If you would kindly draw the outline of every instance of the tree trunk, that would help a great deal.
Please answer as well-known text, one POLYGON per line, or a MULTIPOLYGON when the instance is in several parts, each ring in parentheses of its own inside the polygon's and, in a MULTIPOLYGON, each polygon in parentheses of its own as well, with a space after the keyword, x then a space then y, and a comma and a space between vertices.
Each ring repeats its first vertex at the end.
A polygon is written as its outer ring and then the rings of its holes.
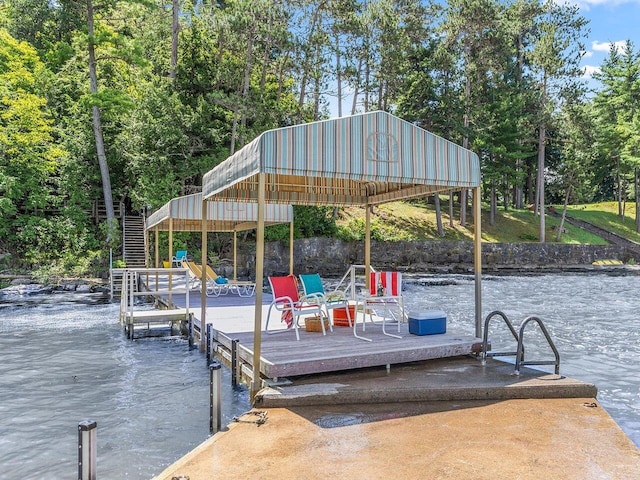
POLYGON ((449 196, 449 223, 450 227, 454 227, 454 208, 453 201, 454 193, 450 191, 449 196))
MULTIPOLYGON (((540 243, 544 243, 546 241, 545 206, 545 183, 544 179, 545 159, 545 155, 546 125, 544 119, 540 122, 539 133, 538 169, 538 182, 537 189, 539 198, 540 220, 539 239, 540 243)), ((547 85, 546 74, 543 78, 541 105, 541 111, 543 118, 545 114, 546 104, 546 87, 547 85)))
POLYGON ((493 180, 491 181, 490 198, 490 214, 489 223, 492 227, 495 223, 496 205, 496 200, 495 181, 493 180))
POLYGON ((444 235, 442 220, 441 209, 439 194, 437 192, 434 196, 434 200, 436 213, 437 229, 438 236, 443 237, 444 235))
MULTIPOLYGON (((246 124, 246 118, 244 105, 246 105, 246 99, 248 95, 250 84, 250 75, 253 64, 253 44, 254 32, 252 28, 248 35, 247 52, 246 57, 244 74, 240 94, 239 94, 233 110, 234 111, 231 136, 230 154, 231 156, 235 152, 236 140, 238 136, 238 122, 243 128, 246 124)), ((242 143, 242 139, 238 137, 238 143, 242 143)))
POLYGON ((543 121, 540 126, 539 131, 539 142, 538 165, 538 182, 537 189, 539 202, 537 204, 539 208, 540 217, 539 234, 539 242, 543 244, 546 240, 545 235, 546 228, 545 221, 545 203, 544 180, 544 167, 545 145, 546 126, 543 121))
POLYGON ((568 204, 571 192, 571 186, 569 186, 566 193, 563 208, 561 219, 556 236, 556 242, 560 242, 564 226, 568 204))
POLYGON ((356 80, 357 78, 356 84, 354 90, 351 111, 351 115, 355 115, 357 110, 357 101, 359 94, 360 79, 362 72, 362 59, 360 58, 358 62, 358 68, 356 74, 356 80))
POLYGON ((635 198, 635 216, 636 232, 640 233, 640 196, 638 192, 640 185, 639 175, 638 172, 638 168, 636 167, 634 172, 635 198))
POLYGON ((171 49, 170 72, 170 77, 173 82, 176 77, 176 73, 178 53, 178 45, 179 23, 179 0, 172 0, 172 38, 171 49))
POLYGON ((618 155, 616 162, 617 170, 616 174, 617 190, 618 215, 621 219, 623 217, 622 200, 622 181, 620 173, 620 158, 618 155))
MULTIPOLYGON (((469 105, 471 97, 471 83, 468 74, 465 80, 465 109, 463 121, 464 129, 464 133, 462 145, 463 148, 468 149, 469 143, 468 131, 470 123, 469 105)), ((463 227, 466 225, 467 189, 461 191, 460 198, 460 223, 463 227)))
MULTIPOLYGON (((92 108, 93 126, 97 154, 101 175, 107 222, 107 243, 111 243, 113 239, 112 236, 117 226, 113 205, 109 168, 106 157, 102 130, 100 108, 95 104, 92 108)), ((87 15, 88 41, 89 71, 91 93, 94 95, 98 92, 97 82, 96 63, 94 41, 94 11, 92 0, 87 0, 87 15)))
POLYGON ((341 118, 342 116, 342 74, 341 59, 340 42, 339 37, 340 36, 336 35, 336 75, 337 93, 337 97, 338 117, 341 118))

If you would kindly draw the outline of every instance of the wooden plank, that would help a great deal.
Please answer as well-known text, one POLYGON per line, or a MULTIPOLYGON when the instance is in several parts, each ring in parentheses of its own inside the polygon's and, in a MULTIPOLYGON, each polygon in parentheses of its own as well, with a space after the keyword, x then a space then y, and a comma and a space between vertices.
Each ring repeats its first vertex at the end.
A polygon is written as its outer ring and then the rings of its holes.
MULTIPOLYGON (((474 347, 481 340, 475 337, 449 334, 421 336, 408 334, 406 325, 402 324, 401 335, 404 337, 400 339, 384 336, 380 325, 368 324, 365 334, 373 342, 365 342, 354 337, 352 329, 346 328, 334 327, 334 332, 328 332, 326 336, 301 330, 301 340, 296 342, 294 331, 274 334, 263 334, 261 361, 261 373, 270 378, 301 375, 397 364, 439 358, 458 356, 472 353, 474 347)), ((230 348, 232 338, 240 341, 240 357, 243 362, 252 364, 253 332, 224 333, 214 330, 214 339, 226 348, 230 348)), ((392 326, 386 331, 396 333, 398 327, 392 326)))
POLYGON ((183 309, 163 310, 151 310, 127 312, 123 312, 123 316, 125 319, 127 324, 148 323, 166 323, 188 319, 187 309, 181 308, 183 309))

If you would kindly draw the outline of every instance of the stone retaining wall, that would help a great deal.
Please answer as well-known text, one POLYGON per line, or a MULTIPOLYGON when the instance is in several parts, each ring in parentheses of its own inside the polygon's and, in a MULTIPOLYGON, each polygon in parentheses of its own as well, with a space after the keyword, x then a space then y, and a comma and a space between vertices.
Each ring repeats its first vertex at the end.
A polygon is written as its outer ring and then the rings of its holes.
MULTIPOLYGON (((633 252, 626 247, 614 246, 523 243, 504 244, 484 243, 482 247, 482 257, 483 271, 534 270, 556 270, 590 266, 594 260, 617 259, 626 263, 638 261, 633 252)), ((438 272, 463 273, 473 271, 473 242, 428 241, 404 242, 372 242, 371 263, 376 269, 390 269, 416 273, 438 272)), ((294 246, 294 273, 316 272, 324 276, 342 276, 352 264, 364 264, 364 242, 346 242, 331 238, 296 239, 294 246)), ((280 242, 272 242, 265 245, 265 276, 287 274, 289 262, 289 246, 280 242)), ((238 273, 243 276, 252 275, 256 260, 245 258, 238 273)))

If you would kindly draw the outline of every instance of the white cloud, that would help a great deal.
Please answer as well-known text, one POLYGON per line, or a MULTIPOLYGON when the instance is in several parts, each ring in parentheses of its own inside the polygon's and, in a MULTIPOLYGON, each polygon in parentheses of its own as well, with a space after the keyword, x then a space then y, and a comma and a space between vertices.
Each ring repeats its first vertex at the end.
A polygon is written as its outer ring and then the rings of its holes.
POLYGON ((592 42, 592 50, 597 51, 608 53, 611 49, 612 44, 618 53, 622 53, 626 42, 624 40, 612 42, 600 42, 596 40, 592 42))
POLYGON ((611 7, 619 5, 624 3, 628 3, 629 0, 561 0, 554 0, 559 3, 564 3, 575 4, 579 6, 581 10, 588 11, 590 10, 591 6, 597 6, 606 5, 611 7))
POLYGON ((593 73, 599 73, 601 70, 601 68, 597 66, 586 65, 582 67, 583 71, 583 78, 587 78, 588 79, 592 78, 593 73))
POLYGON ((582 52, 582 58, 589 58, 593 56, 594 55, 592 51, 584 51, 586 52, 582 52))

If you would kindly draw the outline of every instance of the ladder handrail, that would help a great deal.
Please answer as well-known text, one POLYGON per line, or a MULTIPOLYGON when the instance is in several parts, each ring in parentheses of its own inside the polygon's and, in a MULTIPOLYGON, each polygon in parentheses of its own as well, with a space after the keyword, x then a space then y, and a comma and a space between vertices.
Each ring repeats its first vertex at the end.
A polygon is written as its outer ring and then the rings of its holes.
POLYGON ((518 348, 516 357, 515 374, 519 376, 520 370, 520 366, 525 365, 555 365, 554 373, 559 376, 559 366, 560 360, 559 353, 548 332, 542 320, 538 316, 531 315, 524 320, 520 327, 518 342, 518 348), (532 321, 536 322, 540 328, 553 352, 555 357, 554 361, 524 361, 523 349, 524 349, 523 343, 524 331, 527 324, 532 321), (522 352, 522 360, 520 360, 520 355, 522 352))
POLYGON ((560 358, 559 353, 549 333, 540 317, 533 315, 526 317, 520 325, 516 329, 505 313, 497 310, 487 315, 484 325, 482 351, 481 357, 482 365, 486 365, 486 358, 498 356, 515 356, 515 375, 520 375, 520 366, 529 365, 555 365, 554 373, 559 376, 559 370, 560 358), (534 360, 525 361, 524 356, 525 352, 524 347, 524 333, 525 327, 531 322, 537 323, 554 354, 555 360, 534 360), (517 342, 517 348, 515 352, 487 352, 488 348, 488 333, 489 321, 497 316, 501 317, 507 326, 517 342))
MULTIPOLYGON (((486 365, 486 357, 507 356, 516 355, 517 352, 488 352, 488 339, 489 321, 493 318, 497 316, 501 317, 507 326, 515 340, 518 341, 518 334, 513 324, 505 313, 499 310, 495 310, 487 315, 485 319, 483 333, 482 355, 481 359, 483 365, 486 365)), ((522 353, 524 356, 524 351, 522 353)))

